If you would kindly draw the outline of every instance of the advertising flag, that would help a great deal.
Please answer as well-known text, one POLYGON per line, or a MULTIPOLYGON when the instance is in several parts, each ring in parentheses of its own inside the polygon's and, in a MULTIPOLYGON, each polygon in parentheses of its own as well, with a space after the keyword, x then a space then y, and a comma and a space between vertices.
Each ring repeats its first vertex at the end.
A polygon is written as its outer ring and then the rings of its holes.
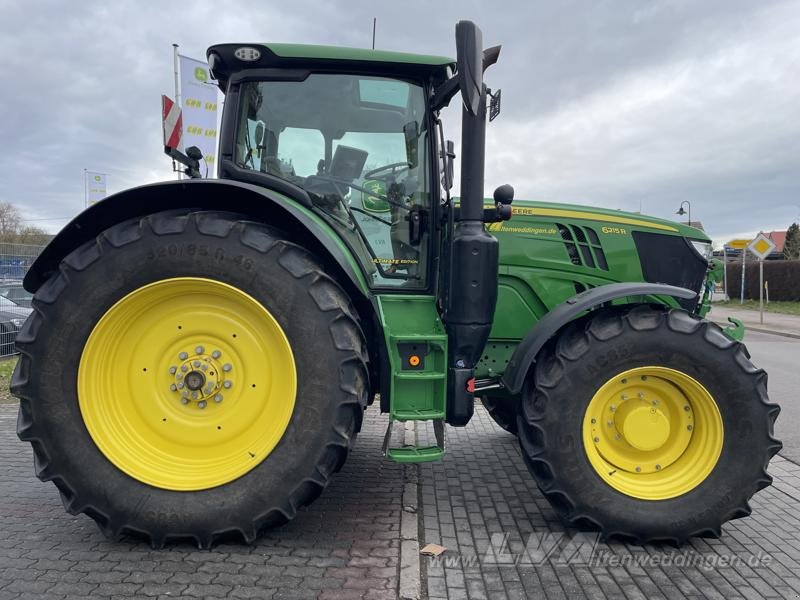
POLYGON ((182 151, 191 146, 197 146, 201 151, 205 160, 205 164, 201 161, 201 172, 211 174, 216 170, 217 108, 217 87, 211 77, 208 65, 205 61, 199 61, 180 55, 180 85, 182 101, 182 133, 180 142, 182 151))
POLYGON ((85 173, 86 182, 85 180, 87 206, 90 206, 106 197, 107 193, 106 188, 106 174, 86 170, 85 173))

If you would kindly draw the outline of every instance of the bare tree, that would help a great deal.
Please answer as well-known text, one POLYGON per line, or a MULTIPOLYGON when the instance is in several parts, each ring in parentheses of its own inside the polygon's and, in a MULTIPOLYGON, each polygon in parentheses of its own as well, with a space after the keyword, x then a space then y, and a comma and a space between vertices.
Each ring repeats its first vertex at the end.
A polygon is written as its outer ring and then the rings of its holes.
POLYGON ((0 242, 7 243, 27 244, 36 245, 45 245, 53 237, 43 229, 35 226, 24 225, 24 220, 18 208, 7 202, 0 202, 0 242))
POLYGON ((0 202, 0 240, 5 241, 11 241, 19 232, 22 220, 19 210, 11 204, 6 202, 0 202))

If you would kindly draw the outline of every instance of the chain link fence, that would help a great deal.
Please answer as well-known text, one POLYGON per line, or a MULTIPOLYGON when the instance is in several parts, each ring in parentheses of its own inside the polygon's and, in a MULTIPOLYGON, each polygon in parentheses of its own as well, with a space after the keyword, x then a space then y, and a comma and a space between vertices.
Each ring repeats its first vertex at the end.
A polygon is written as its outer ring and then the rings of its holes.
POLYGON ((16 353, 15 342, 18 333, 22 325, 32 311, 31 304, 32 295, 22 288, 22 281, 28 270, 45 246, 0 242, 0 358, 9 356, 16 353))

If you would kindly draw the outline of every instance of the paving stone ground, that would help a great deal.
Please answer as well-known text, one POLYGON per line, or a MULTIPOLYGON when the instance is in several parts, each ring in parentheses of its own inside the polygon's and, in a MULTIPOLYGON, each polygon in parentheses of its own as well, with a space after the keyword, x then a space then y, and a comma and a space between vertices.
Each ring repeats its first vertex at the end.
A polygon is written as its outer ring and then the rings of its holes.
MULTIPOLYGON (((501 430, 479 405, 474 418, 465 429, 448 428, 447 451, 444 461, 420 466, 421 530, 420 544, 434 542, 449 548, 440 558, 425 558, 421 565, 429 599, 462 599, 545 598, 549 599, 608 598, 643 599, 701 597, 721 599, 800 598, 800 466, 777 456, 770 465, 776 484, 758 493, 751 502, 752 516, 725 524, 721 539, 695 539, 681 550, 668 546, 639 547, 621 543, 598 543, 594 535, 566 531, 526 470, 515 437, 501 430)), ((419 434, 424 444, 431 433, 425 430, 419 434)))
MULTIPOLYGON (((421 558, 423 599, 580 598, 800 598, 800 467, 777 456, 771 467, 777 483, 754 497, 753 516, 726 524, 721 540, 697 539, 684 549, 595 543, 593 538, 565 530, 527 473, 514 437, 499 429, 480 406, 467 429, 449 429, 446 460, 419 467, 419 543, 436 542, 449 548, 441 558, 421 558)), ((183 544, 156 551, 136 540, 106 541, 89 518, 65 514, 54 486, 40 482, 34 477, 31 450, 15 436, 16 406, 0 406, 0 600, 28 598, 332 598, 397 598, 399 581, 402 497, 409 471, 382 458, 380 448, 387 418, 370 408, 354 454, 322 497, 290 524, 266 534, 253 546, 229 544, 204 552, 183 544)))
POLYGON ((0 405, 0 600, 30 598, 247 598, 394 599, 398 585, 401 499, 403 488, 403 468, 382 458, 380 448, 387 421, 373 406, 349 461, 323 495, 292 522, 261 537, 254 546, 235 544, 219 546, 210 551, 199 551, 190 545, 173 545, 155 552, 145 543, 133 540, 107 541, 88 517, 67 515, 54 486, 34 478, 31 446, 21 443, 15 435, 16 405, 0 405))

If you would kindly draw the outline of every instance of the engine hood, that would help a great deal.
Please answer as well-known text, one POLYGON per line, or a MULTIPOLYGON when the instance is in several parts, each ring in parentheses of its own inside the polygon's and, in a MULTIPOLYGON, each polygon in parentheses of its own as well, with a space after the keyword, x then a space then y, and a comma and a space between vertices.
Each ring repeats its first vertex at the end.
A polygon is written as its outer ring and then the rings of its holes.
MULTIPOLYGON (((516 219, 527 217, 541 217, 549 220, 554 219, 593 221, 597 222, 598 226, 617 227, 628 227, 632 229, 650 230, 656 232, 681 236, 701 241, 711 241, 704 231, 680 223, 641 214, 617 210, 606 209, 588 206, 515 199, 513 205, 513 216, 510 224, 516 219)), ((487 199, 487 205, 492 203, 492 199, 487 199)))

